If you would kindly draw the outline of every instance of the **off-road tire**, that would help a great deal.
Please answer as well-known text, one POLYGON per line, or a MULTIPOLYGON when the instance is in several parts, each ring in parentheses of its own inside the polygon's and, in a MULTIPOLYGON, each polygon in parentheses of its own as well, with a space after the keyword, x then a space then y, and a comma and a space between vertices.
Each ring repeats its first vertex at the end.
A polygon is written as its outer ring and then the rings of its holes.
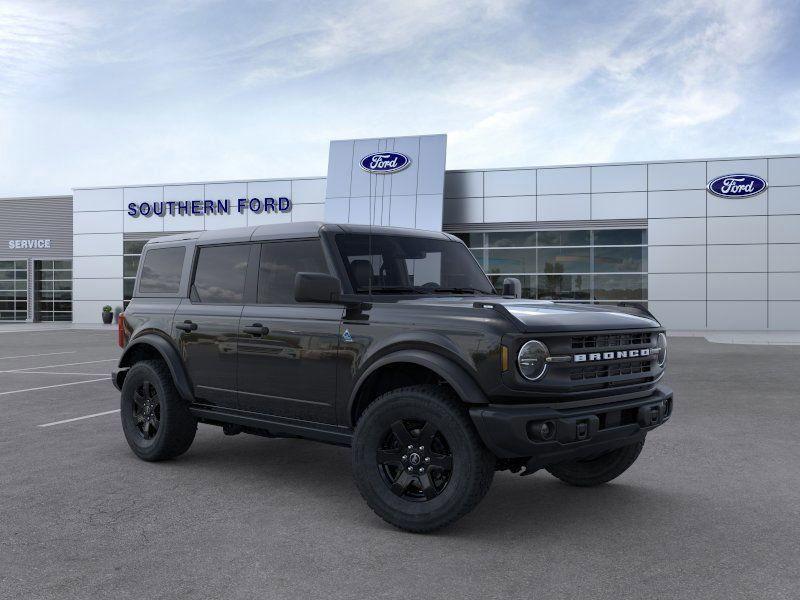
POLYGON ((545 467, 549 473, 564 482, 573 486, 588 487, 599 485, 611 481, 626 471, 636 460, 640 454, 644 444, 644 439, 636 443, 613 450, 593 459, 574 460, 555 464, 545 467))
POLYGON ((174 458, 186 452, 193 442, 197 428, 197 422, 190 412, 186 403, 180 396, 173 382, 170 371, 162 361, 156 360, 136 362, 127 373, 121 390, 121 417, 124 434, 130 447, 139 458, 146 461, 160 461, 174 458), (138 426, 134 414, 134 393, 145 382, 149 382, 156 391, 159 408, 159 425, 152 438, 146 440, 138 426))
POLYGON ((494 475, 495 459, 482 443, 464 407, 450 391, 435 385, 420 385, 397 389, 382 395, 369 406, 359 420, 354 433, 352 448, 353 471, 359 491, 372 510, 387 522, 401 529, 412 532, 428 532, 447 526, 468 513, 479 503, 489 489, 494 475), (411 501, 394 493, 381 470, 377 455, 386 431, 399 420, 430 422, 446 440, 450 453, 452 466, 447 482, 439 494, 427 500, 411 501))

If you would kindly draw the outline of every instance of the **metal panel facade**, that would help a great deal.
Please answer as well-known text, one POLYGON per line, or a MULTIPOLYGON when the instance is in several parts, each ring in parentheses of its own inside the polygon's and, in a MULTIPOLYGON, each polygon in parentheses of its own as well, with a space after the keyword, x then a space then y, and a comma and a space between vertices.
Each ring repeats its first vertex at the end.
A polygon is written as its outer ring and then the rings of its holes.
POLYGON ((617 220, 641 218, 647 219, 649 251, 649 306, 671 329, 753 329, 800 330, 799 299, 794 298, 796 281, 800 278, 800 156, 682 161, 491 170, 453 171, 446 173, 444 208, 445 226, 448 231, 478 231, 536 229, 587 221, 599 225, 617 220), (706 191, 707 183, 716 176, 741 173, 759 176, 768 181, 769 189, 750 198, 721 198, 706 191), (536 191, 522 201, 517 191, 524 176, 536 191), (537 218, 529 218, 533 207, 537 218))
POLYGON ((58 197, 20 198, 0 199, 0 209, 2 216, 0 220, 0 259, 54 258, 71 259, 73 254, 72 219, 72 198, 68 196, 58 197), (43 243, 38 243, 39 240, 49 240, 48 247, 43 243))
POLYGON ((446 135, 417 136, 331 141, 330 148, 324 219, 330 222, 399 226, 438 231, 442 228, 446 143, 446 135), (364 169, 360 161, 374 153, 400 153, 410 160, 406 167, 394 172, 381 173, 364 169))
POLYGON ((123 305, 123 240, 134 235, 142 239, 166 233, 296 221, 321 220, 324 214, 325 178, 288 179, 153 185, 79 189, 74 190, 74 201, 60 218, 61 225, 68 225, 70 245, 67 256, 76 255, 76 267, 73 277, 73 321, 79 323, 98 323, 101 308, 107 304, 117 307, 123 305), (129 204, 176 202, 198 202, 202 205, 206 202, 229 201, 229 214, 212 213, 192 214, 169 213, 131 216, 128 209, 129 204), (239 209, 239 200, 273 198, 276 202, 281 197, 289 199, 291 206, 287 211, 239 209))
MULTIPOLYGON (((648 281, 650 309, 672 329, 753 329, 800 330, 800 156, 747 158, 504 169, 445 171, 446 136, 331 141, 328 178, 161 185, 75 190, 73 219, 58 214, 56 204, 63 209, 69 199, 35 199, 43 208, 31 209, 31 200, 2 200, 4 209, 18 218, 0 223, 0 235, 20 232, 20 225, 33 227, 25 236, 54 239, 52 256, 71 258, 74 241, 75 265, 75 321, 97 322, 102 304, 121 305, 119 266, 122 262, 123 236, 254 224, 319 219, 342 222, 383 224, 454 231, 503 231, 533 229, 603 228, 648 225, 648 281), (247 197, 291 197, 291 212, 134 217, 126 214, 127 202, 159 202, 167 200, 208 200, 243 195, 247 197), (721 198, 706 191, 707 182, 717 176, 737 173, 755 174, 768 182, 768 190, 749 198, 721 198), (360 159, 370 152, 398 151, 412 159, 409 167, 390 175, 369 174, 359 166, 360 159), (62 235, 66 243, 55 252, 55 240, 62 235), (74 238, 69 230, 74 218, 74 238)), ((7 243, 0 244, 0 257, 9 257, 7 243)))

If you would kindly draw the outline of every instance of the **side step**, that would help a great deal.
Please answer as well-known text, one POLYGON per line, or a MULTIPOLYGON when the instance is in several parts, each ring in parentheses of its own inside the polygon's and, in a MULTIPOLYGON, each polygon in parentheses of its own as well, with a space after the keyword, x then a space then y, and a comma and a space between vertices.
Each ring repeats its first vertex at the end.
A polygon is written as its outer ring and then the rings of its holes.
POLYGON ((352 430, 334 425, 302 421, 270 415, 247 413, 205 405, 194 404, 189 407, 191 413, 202 422, 221 425, 227 435, 232 435, 252 429, 271 437, 294 437, 308 439, 341 446, 350 446, 352 439, 352 430))

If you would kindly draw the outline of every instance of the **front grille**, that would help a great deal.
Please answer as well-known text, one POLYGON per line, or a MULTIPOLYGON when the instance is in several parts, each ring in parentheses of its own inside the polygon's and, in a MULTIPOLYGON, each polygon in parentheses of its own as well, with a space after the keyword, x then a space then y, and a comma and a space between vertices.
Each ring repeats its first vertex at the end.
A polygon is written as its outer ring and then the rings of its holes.
POLYGON ((611 378, 623 375, 647 375, 651 373, 652 367, 652 359, 640 360, 593 365, 578 367, 573 367, 570 371, 570 379, 573 381, 579 381, 603 379, 611 378))
POLYGON ((650 344, 652 337, 651 332, 632 332, 634 333, 605 334, 578 336, 571 337, 571 348, 574 350, 579 350, 603 348, 615 348, 629 346, 646 346, 650 344))

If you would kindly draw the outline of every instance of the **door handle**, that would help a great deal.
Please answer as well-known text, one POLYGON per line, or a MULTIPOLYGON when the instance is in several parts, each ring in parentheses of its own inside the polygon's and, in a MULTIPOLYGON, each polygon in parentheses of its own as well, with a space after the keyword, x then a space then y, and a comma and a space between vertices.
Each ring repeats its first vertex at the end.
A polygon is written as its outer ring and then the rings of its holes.
POLYGON ((196 330, 198 327, 198 325, 190 320, 187 320, 182 323, 179 323, 175 325, 176 328, 186 332, 190 332, 196 330))
POLYGON ((243 332, 251 334, 257 336, 265 335, 269 333, 269 328, 263 326, 259 323, 255 323, 250 326, 246 326, 242 328, 243 332))

